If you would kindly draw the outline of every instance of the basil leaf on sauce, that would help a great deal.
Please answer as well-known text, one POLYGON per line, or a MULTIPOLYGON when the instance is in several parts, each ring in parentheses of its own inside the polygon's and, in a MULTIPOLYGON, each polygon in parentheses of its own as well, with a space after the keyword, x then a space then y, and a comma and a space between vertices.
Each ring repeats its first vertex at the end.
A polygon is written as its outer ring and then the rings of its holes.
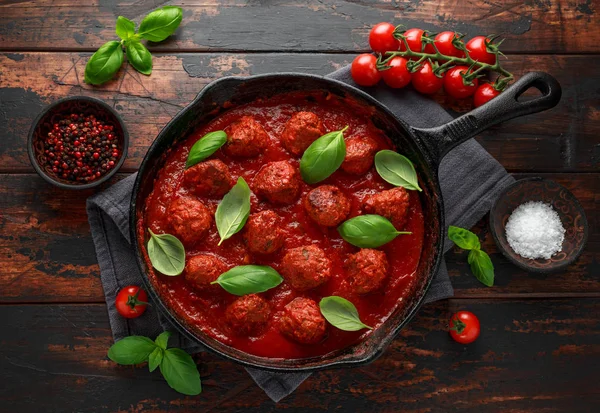
POLYGON ((127 58, 130 64, 139 72, 145 75, 150 75, 152 72, 152 56, 146 47, 137 40, 128 41, 126 47, 126 52, 127 58))
POLYGON ((339 329, 346 331, 357 331, 363 329, 363 328, 372 329, 361 321, 357 309, 350 301, 338 296, 330 296, 322 299, 319 304, 320 310, 322 314, 330 324, 339 329))
POLYGON ((468 262, 470 265, 471 270, 477 279, 483 284, 489 287, 492 287, 494 283, 494 267, 492 262, 488 254, 478 249, 474 249, 469 252, 468 258, 468 262))
POLYGON ((160 371, 170 387, 182 394, 189 395, 195 395, 200 394, 202 390, 200 376, 196 365, 191 356, 184 351, 178 348, 172 348, 164 351, 163 359, 160 365, 160 371))
POLYGON ((160 365, 163 359, 164 354, 164 350, 162 348, 156 347, 153 352, 149 355, 148 359, 148 363, 149 371, 152 372, 160 365))
POLYGON ((91 57, 88 61, 85 68, 84 77, 85 82, 89 84, 98 85, 110 80, 119 69, 123 62, 123 52, 121 44, 119 41, 109 41, 100 47, 91 57))
POLYGON ((311 184, 317 183, 325 179, 334 173, 342 164, 346 155, 346 145, 344 140, 343 133, 348 129, 348 125, 341 130, 328 133, 315 140, 306 150, 303 155, 300 162, 300 170, 302 178, 306 183, 311 184))
POLYGON ((164 275, 171 276, 179 275, 183 272, 185 265, 185 250, 183 244, 175 236, 168 234, 154 234, 149 228, 148 230, 151 236, 147 246, 148 254, 153 267, 164 275))
POLYGON ((411 232, 401 231, 397 231, 391 222, 382 216, 378 215, 362 215, 350 219, 341 224, 338 228, 338 232, 344 240, 355 246, 362 248, 376 248, 385 244, 391 241, 401 234, 411 234, 411 232))
POLYGON ((244 179, 240 177, 232 189, 227 193, 219 204, 215 213, 215 220, 220 239, 218 245, 221 245, 222 242, 241 230, 245 224, 248 218, 250 210, 250 189, 244 179))
POLYGON ((173 33, 181 23, 183 15, 181 7, 173 6, 165 6, 156 10, 155 10, 144 17, 140 24, 138 34, 143 38, 155 42, 159 42, 165 39, 173 33))
POLYGON ((458 227, 454 226, 449 226, 448 231, 448 238, 454 242, 457 246, 463 249, 468 250, 480 249, 481 247, 480 242, 477 236, 472 232, 468 230, 458 227))
POLYGON ((235 267, 220 275, 217 279, 210 284, 218 284, 229 293, 240 296, 250 294, 254 294, 266 291, 279 285, 283 280, 279 273, 271 267, 267 266, 251 265, 244 265, 235 267))
POLYGON ((210 156, 223 146, 227 139, 227 135, 224 131, 220 130, 218 131, 210 132, 194 143, 194 144, 190 150, 186 163, 186 169, 202 161, 210 156))
POLYGON ((110 347, 108 353, 108 357, 113 361, 122 365, 133 365, 142 363, 148 360, 149 355, 157 348, 156 344, 149 338, 142 336, 130 336, 122 339, 117 342, 110 347))
POLYGON ((390 150, 380 150, 375 156, 375 167, 380 176, 386 181, 393 185, 404 187, 405 189, 422 191, 418 184, 418 181, 415 169, 413 163, 406 157, 390 150))

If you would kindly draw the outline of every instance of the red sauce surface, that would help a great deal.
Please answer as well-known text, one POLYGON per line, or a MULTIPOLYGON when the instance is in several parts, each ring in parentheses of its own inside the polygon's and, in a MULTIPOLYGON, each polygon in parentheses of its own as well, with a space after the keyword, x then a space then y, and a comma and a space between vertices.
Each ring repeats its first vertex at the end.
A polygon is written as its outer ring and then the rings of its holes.
MULTIPOLYGON (((190 328, 203 332, 228 345, 251 354, 273 358, 302 358, 322 355, 348 346, 373 333, 369 330, 346 332, 329 325, 325 340, 318 344, 304 345, 291 341, 278 332, 276 318, 285 305, 298 296, 312 298, 318 303, 322 297, 336 295, 346 298, 356 306, 363 322, 375 328, 383 323, 394 310, 401 306, 413 289, 423 242, 424 223, 418 192, 410 191, 410 206, 408 222, 404 230, 412 231, 412 235, 402 235, 379 249, 385 251, 390 265, 387 284, 379 292, 363 295, 354 294, 346 279, 343 263, 348 255, 360 250, 342 240, 335 228, 320 227, 309 218, 302 204, 302 200, 307 192, 317 186, 325 184, 337 185, 352 201, 350 217, 361 215, 361 206, 366 196, 393 187, 381 179, 373 167, 366 175, 357 177, 339 170, 323 182, 311 186, 302 182, 301 196, 294 205, 276 206, 251 195, 251 213, 272 209, 284 218, 286 238, 284 248, 268 256, 253 255, 246 250, 241 232, 217 246, 219 239, 214 221, 207 237, 195 249, 185 251, 188 258, 202 252, 212 253, 222 258, 231 267, 243 264, 243 256, 250 253, 250 263, 271 266, 280 272, 280 262, 286 249, 313 244, 323 249, 332 262, 332 278, 323 285, 307 292, 296 292, 285 282, 261 295, 271 303, 271 317, 267 328, 255 337, 238 336, 227 326, 224 316, 225 308, 238 297, 222 291, 216 294, 195 291, 185 280, 183 275, 169 278, 150 269, 150 278, 163 299, 190 328)), ((146 200, 144 214, 138 222, 138 230, 141 239, 147 239, 146 228, 150 227, 155 233, 172 233, 165 211, 174 197, 188 194, 186 188, 180 186, 189 150, 194 143, 208 132, 225 129, 230 123, 244 115, 251 115, 261 124, 270 136, 271 144, 263 154, 254 159, 237 159, 229 157, 220 150, 213 155, 228 165, 235 181, 240 175, 252 186, 253 178, 264 163, 286 159, 298 168, 299 158, 291 155, 284 149, 278 139, 287 120, 297 111, 311 111, 320 117, 327 131, 336 131, 349 124, 345 139, 355 136, 368 136, 376 140, 382 149, 395 149, 389 139, 371 123, 367 110, 351 102, 317 92, 311 93, 281 95, 268 101, 260 101, 231 109, 197 130, 168 154, 165 165, 158 173, 153 191, 146 200)), ((199 197, 214 212, 219 200, 199 197)), ((146 262, 151 266, 146 254, 146 262)))

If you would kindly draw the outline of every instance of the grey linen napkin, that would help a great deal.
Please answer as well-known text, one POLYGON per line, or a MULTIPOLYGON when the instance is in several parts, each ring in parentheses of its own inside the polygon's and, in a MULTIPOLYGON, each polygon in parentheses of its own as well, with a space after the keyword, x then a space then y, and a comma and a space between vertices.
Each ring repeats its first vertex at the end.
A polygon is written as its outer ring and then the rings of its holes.
MULTIPOLYGON (((115 308, 115 299, 119 289, 127 285, 142 285, 142 276, 137 267, 136 259, 131 249, 129 234, 129 208, 135 174, 89 198, 87 202, 87 212, 101 273, 101 279, 105 294, 110 323, 115 342, 130 335, 156 336, 166 329, 174 332, 169 344, 182 348, 190 353, 204 351, 203 347, 183 337, 157 310, 156 306, 149 307, 143 317, 135 319, 125 319, 118 314, 115 308)), ((478 143, 471 139, 451 151, 442 161, 439 173, 445 205, 446 224, 470 228, 488 212, 500 191, 513 181, 502 166, 485 151, 478 143)), ((447 122, 453 118, 432 100, 408 89, 394 90, 383 87, 364 89, 409 124, 418 127, 433 127, 447 122)), ((249 374, 271 399, 277 402, 292 393, 311 373, 274 373, 248 368, 249 374)), ((426 298, 427 303, 453 296, 453 291, 444 261, 434 278, 426 298)), ((347 67, 328 75, 332 78, 354 85, 347 67)), ((452 244, 447 240, 443 252, 450 249, 452 244)))

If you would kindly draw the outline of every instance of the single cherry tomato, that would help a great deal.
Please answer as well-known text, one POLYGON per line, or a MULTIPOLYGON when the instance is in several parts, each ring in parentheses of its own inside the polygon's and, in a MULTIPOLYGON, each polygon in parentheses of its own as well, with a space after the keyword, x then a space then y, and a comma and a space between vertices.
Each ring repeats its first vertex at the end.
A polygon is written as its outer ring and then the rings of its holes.
POLYGON ((464 51, 456 47, 453 42, 455 38, 460 39, 460 35, 454 32, 450 31, 445 31, 440 33, 435 36, 435 44, 440 53, 449 56, 459 57, 461 58, 465 57, 464 51))
POLYGON ((369 34, 369 42, 371 49, 375 52, 384 54, 387 51, 397 51, 399 47, 399 41, 392 36, 396 28, 392 24, 385 22, 374 25, 369 34))
POLYGON ((458 99, 468 97, 473 95, 478 86, 478 79, 472 79, 471 85, 465 84, 462 74, 466 74, 469 68, 465 66, 456 66, 446 71, 444 79, 444 90, 451 96, 458 99))
POLYGON ((452 338, 458 343, 467 344, 474 342, 480 336, 480 323, 477 317, 472 313, 468 311, 459 311, 452 316, 449 323, 449 332, 452 338))
POLYGON ((481 63, 486 63, 492 65, 496 63, 496 56, 494 53, 490 53, 490 51, 487 45, 489 41, 485 36, 477 36, 468 41, 466 45, 469 55, 472 59, 481 63))
POLYGON ((415 89, 421 93, 426 94, 433 94, 440 90, 443 84, 444 80, 444 76, 438 77, 433 71, 431 64, 428 62, 424 62, 419 70, 413 73, 412 74, 412 84, 415 89))
POLYGON ((501 92, 495 89, 492 85, 488 83, 484 83, 479 86, 475 92, 473 98, 474 102, 474 106, 477 107, 481 106, 494 98, 500 94, 501 92))
MULTIPOLYGON (((416 52, 420 52, 425 49, 423 49, 422 41, 422 37, 424 33, 424 30, 416 28, 405 30, 404 35, 406 37, 406 41, 411 51, 416 52)), ((400 51, 407 51, 404 42, 400 39, 400 51)), ((432 49, 428 54, 434 51, 432 49)))
POLYGON ((136 318, 143 314, 146 310, 148 303, 148 297, 145 291, 137 286, 126 286, 120 290, 116 298, 115 305, 119 313, 126 318, 136 318))
POLYGON ((353 79, 358 85, 365 86, 374 86, 381 80, 382 76, 377 67, 377 58, 371 54, 361 54, 354 59, 351 66, 351 75, 353 79))
POLYGON ((391 69, 382 70, 381 74, 385 83, 389 86, 393 88, 402 88, 409 84, 411 80, 411 74, 407 68, 408 60, 400 56, 396 56, 390 60, 387 64, 391 69))

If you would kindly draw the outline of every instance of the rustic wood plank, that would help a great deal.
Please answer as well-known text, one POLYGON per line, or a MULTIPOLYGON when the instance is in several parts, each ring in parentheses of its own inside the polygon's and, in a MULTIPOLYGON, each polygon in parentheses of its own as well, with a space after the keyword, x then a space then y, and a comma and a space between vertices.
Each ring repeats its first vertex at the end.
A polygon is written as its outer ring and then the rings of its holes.
MULTIPOLYGON (((26 152, 26 136, 32 121, 45 104, 62 97, 74 95, 91 95, 104 99, 121 113, 130 130, 131 141, 128 158, 124 166, 124 171, 132 171, 136 169, 153 139, 166 123, 180 110, 210 81, 223 76, 256 74, 279 71, 296 71, 319 74, 326 74, 350 62, 354 55, 338 54, 333 55, 319 54, 189 54, 154 57, 154 75, 146 77, 125 66, 118 78, 97 89, 82 82, 87 54, 63 53, 0 53, 0 142, 0 172, 32 172, 26 152)), ((481 134, 479 139, 486 149, 510 170, 539 172, 568 171, 597 171, 600 164, 600 95, 598 91, 600 56, 518 56, 512 55, 507 65, 518 75, 530 70, 543 70, 555 75, 563 86, 563 98, 558 107, 550 111, 507 122, 481 134)), ((456 102, 440 93, 435 99, 447 108, 462 111, 469 110, 468 104, 456 102)))
MULTIPOLYGON (((173 38, 159 45, 154 45, 152 50, 175 51, 336 51, 358 51, 368 48, 367 36, 370 27, 381 20, 413 27, 420 27, 436 32, 449 29, 473 35, 494 33, 506 36, 505 50, 509 52, 566 53, 599 51, 600 27, 597 16, 597 5, 590 0, 568 1, 486 1, 474 3, 455 0, 442 2, 431 0, 368 1, 362 0, 350 2, 331 0, 317 2, 284 0, 276 2, 248 2, 240 0, 214 1, 178 1, 171 2, 182 6, 185 12, 181 27, 173 38)), ((114 28, 116 16, 123 15, 139 22, 142 16, 165 2, 161 1, 101 1, 79 2, 72 0, 52 1, 0 1, 0 47, 4 50, 94 50, 107 41, 115 38, 114 28)))
MULTIPOLYGON (((80 192, 56 190, 36 175, 18 174, 14 175, 0 175, 0 194, 11 194, 0 198, 0 280, 1 302, 103 302, 104 298, 99 278, 99 271, 85 211, 85 200, 93 191, 80 192)), ((600 286, 595 275, 600 273, 600 217, 596 212, 600 199, 600 174, 587 174, 543 174, 547 178, 555 180, 572 190, 587 212, 590 228, 588 247, 578 261, 562 272, 550 275, 527 274, 508 262, 497 250, 489 232, 486 216, 473 230, 483 239, 483 249, 489 252, 496 267, 496 287, 487 289, 473 277, 467 263, 466 253, 456 248, 447 254, 446 258, 457 296, 504 297, 552 295, 600 295, 600 286)), ((125 174, 119 174, 117 179, 121 179, 125 174)))
POLYGON ((255 385, 241 367, 207 353, 197 356, 203 381, 203 393, 196 397, 185 397, 174 392, 163 381, 158 372, 149 373, 145 366, 135 368, 118 366, 107 359, 106 352, 112 342, 105 308, 101 305, 46 305, 0 306, 0 316, 5 322, 0 334, 2 348, 0 362, 0 398, 8 411, 89 411, 236 411, 267 412, 283 409, 290 411, 337 409, 342 411, 429 412, 465 411, 514 412, 590 412, 600 401, 600 392, 592 362, 600 357, 600 299, 533 300, 519 301, 505 300, 483 301, 454 299, 426 305, 380 359, 368 366, 343 371, 331 370, 314 374, 293 394, 276 405, 255 385), (482 322, 482 335, 473 345, 465 346, 453 342, 445 331, 450 313, 465 308, 476 313, 482 322))

